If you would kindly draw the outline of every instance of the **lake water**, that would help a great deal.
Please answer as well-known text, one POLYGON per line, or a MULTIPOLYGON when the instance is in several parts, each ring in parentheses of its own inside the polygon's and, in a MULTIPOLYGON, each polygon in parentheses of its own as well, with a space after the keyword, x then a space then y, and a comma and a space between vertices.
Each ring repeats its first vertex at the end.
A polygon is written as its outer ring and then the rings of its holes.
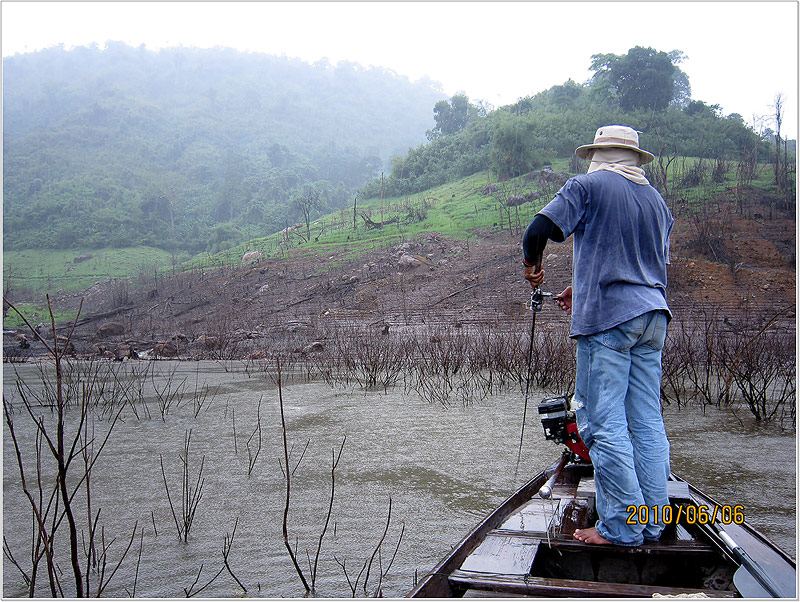
MULTIPOLYGON (((384 596, 401 597, 473 527, 518 486, 558 458, 560 448, 542 438, 535 406, 545 395, 538 391, 532 393, 519 472, 515 481, 523 399, 519 393, 496 395, 467 406, 455 402, 449 409, 397 388, 384 393, 332 387, 298 380, 284 381, 283 399, 293 466, 306 450, 292 478, 289 536, 308 579, 329 504, 332 453, 347 438, 336 473, 335 499, 330 524, 320 555, 316 585, 318 596, 351 597, 351 586, 374 552, 384 532, 391 498, 391 521, 383 545, 371 564, 367 592, 374 593, 380 578, 384 596), (400 540, 393 565, 388 565, 400 540)), ((299 597, 305 592, 283 544, 282 522, 286 491, 282 470, 283 444, 277 388, 265 373, 243 369, 241 364, 208 362, 171 364, 154 363, 147 378, 139 381, 144 401, 124 410, 92 474, 92 503, 110 545, 108 575, 138 524, 133 546, 103 595, 130 596, 136 583, 136 597, 180 597, 205 585, 223 566, 223 546, 237 524, 227 563, 250 596, 299 597), (179 539, 162 478, 162 460, 174 505, 180 506, 184 437, 191 430, 189 477, 193 487, 204 457, 202 493, 187 542, 179 539), (156 388, 164 399, 176 393, 162 420, 156 388), (257 442, 260 415, 262 448, 253 463, 257 442), (205 403, 201 409, 193 400, 198 391, 205 403)), ((794 556, 796 548, 795 437, 771 427, 757 427, 742 414, 743 425, 730 411, 666 408, 665 412, 674 471, 721 502, 744 505, 747 520, 794 556)), ((23 495, 11 437, 4 426, 3 531, 12 552, 24 567, 30 567, 31 511, 23 495)), ((31 420, 15 400, 15 428, 24 448, 29 481, 35 471, 31 463, 34 432, 31 420)), ((199 596, 237 597, 245 592, 225 570, 199 596)), ((4 557, 3 595, 11 598, 28 592, 19 571, 4 557)), ((15 369, 4 369, 4 396, 17 400, 15 369)), ((98 442, 106 433, 111 410, 92 421, 98 442)), ((15 368, 26 383, 39 379, 35 366, 20 365, 15 368)), ((70 587, 68 556, 59 560, 67 595, 70 587)), ((50 596, 42 563, 38 595, 50 596)), ((74 428, 78 410, 69 410, 69 425, 74 428)), ((85 509, 77 515, 79 526, 86 527, 85 509)), ((364 570, 355 594, 363 596, 364 570)))

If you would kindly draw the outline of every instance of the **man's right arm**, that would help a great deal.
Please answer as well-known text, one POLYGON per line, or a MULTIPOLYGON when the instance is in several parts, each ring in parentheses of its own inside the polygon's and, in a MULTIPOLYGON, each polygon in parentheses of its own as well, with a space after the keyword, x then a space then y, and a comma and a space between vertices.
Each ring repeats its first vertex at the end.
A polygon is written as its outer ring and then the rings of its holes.
POLYGON ((522 242, 523 252, 523 259, 526 266, 541 266, 542 255, 548 239, 558 242, 563 242, 565 238, 561 230, 554 224, 552 220, 539 212, 532 220, 524 233, 522 242))
POLYGON ((542 255, 548 239, 563 243, 564 237, 560 229, 545 215, 537 214, 527 228, 523 236, 523 262, 525 266, 525 278, 534 288, 542 283, 544 275, 542 268, 542 255))

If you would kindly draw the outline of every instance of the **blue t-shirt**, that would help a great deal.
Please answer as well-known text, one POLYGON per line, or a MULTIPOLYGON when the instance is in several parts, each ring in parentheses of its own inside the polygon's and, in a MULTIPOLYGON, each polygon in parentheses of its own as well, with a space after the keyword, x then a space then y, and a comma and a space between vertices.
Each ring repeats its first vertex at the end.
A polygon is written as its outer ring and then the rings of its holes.
POLYGON ((668 207, 656 189, 649 185, 636 184, 619 174, 604 170, 572 177, 541 212, 559 226, 565 237, 574 234, 573 298, 571 336, 590 335, 606 330, 652 310, 665 310, 671 319, 666 297, 667 276, 666 266, 669 262, 669 237, 674 221, 668 207))

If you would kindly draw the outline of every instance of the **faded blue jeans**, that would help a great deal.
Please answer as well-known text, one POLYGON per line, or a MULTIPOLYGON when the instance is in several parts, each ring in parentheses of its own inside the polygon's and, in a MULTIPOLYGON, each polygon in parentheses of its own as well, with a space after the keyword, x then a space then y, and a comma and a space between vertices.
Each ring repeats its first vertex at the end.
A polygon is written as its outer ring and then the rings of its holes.
POLYGON ((596 504, 599 519, 596 524, 597 533, 613 543, 629 546, 641 545, 644 539, 657 539, 663 530, 662 509, 668 504, 667 481, 670 472, 669 449, 660 407, 661 357, 666 334, 667 316, 663 311, 651 311, 608 330, 593 335, 577 337, 577 364, 575 394, 573 402, 580 434, 589 449, 595 472, 596 504), (638 512, 645 505, 647 510, 638 512))

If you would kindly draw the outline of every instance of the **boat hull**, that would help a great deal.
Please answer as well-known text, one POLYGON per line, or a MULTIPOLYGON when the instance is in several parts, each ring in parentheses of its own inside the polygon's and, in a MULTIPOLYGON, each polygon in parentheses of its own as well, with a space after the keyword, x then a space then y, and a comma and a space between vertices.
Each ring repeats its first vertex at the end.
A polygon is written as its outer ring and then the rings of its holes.
MULTIPOLYGON (((567 453, 553 465, 529 481, 482 521, 410 592, 409 597, 531 596, 536 597, 651 597, 655 594, 668 595, 704 594, 709 597, 740 597, 737 585, 751 576, 725 545, 711 520, 710 510, 726 508, 673 474, 669 484, 672 516, 660 540, 635 547, 590 545, 576 540, 571 536, 575 529, 593 525, 595 520, 592 464, 572 461, 567 453), (709 513, 697 515, 701 508, 709 513)), ((745 522, 740 522, 731 509, 726 511, 724 529, 769 576, 777 589, 776 596, 794 598, 796 594, 796 564, 790 556, 745 522)), ((715 526, 721 528, 723 517, 719 515, 715 526)), ((747 585, 747 592, 760 591, 747 585)))

